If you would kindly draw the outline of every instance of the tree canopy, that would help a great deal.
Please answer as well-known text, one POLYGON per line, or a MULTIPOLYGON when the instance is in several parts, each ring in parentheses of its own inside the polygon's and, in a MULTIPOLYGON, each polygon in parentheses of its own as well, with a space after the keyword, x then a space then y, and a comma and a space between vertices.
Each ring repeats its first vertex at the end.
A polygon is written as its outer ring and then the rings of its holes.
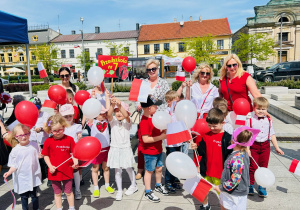
POLYGON ((129 48, 130 44, 127 42, 119 44, 118 44, 114 42, 108 41, 104 42, 106 43, 106 47, 110 49, 110 55, 115 56, 127 56, 127 57, 131 55, 130 52, 129 48))

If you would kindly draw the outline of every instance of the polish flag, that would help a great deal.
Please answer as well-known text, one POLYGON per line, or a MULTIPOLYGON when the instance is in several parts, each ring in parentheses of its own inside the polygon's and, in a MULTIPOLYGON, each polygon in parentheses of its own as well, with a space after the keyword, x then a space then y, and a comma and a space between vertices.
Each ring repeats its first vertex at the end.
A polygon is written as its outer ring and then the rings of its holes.
POLYGON ((300 176, 300 167, 299 160, 293 159, 289 169, 289 171, 300 176))
POLYGON ((243 127, 246 123, 246 117, 248 116, 244 115, 237 115, 236 118, 235 124, 238 125, 243 125, 243 127))
POLYGON ((183 189, 187 191, 189 193, 195 198, 202 203, 207 195, 208 195, 210 188, 211 190, 212 185, 204 179, 197 176, 196 177, 189 179, 186 180, 183 186, 183 189))
POLYGON ((184 122, 182 121, 176 121, 178 122, 169 123, 167 126, 167 134, 166 132, 167 139, 166 144, 168 145, 172 145, 184 142, 192 139, 192 138, 184 122))
POLYGON ((77 45, 74 45, 74 48, 79 48, 81 46, 77 45))
POLYGON ((137 101, 146 103, 147 101, 148 96, 150 91, 150 83, 143 80, 138 79, 134 79, 131 85, 131 88, 129 98, 130 101, 137 101))
POLYGON ((185 80, 185 72, 183 71, 177 71, 176 74, 176 81, 180 81, 184 82, 185 80))
POLYGON ((47 98, 44 102, 43 107, 46 107, 55 109, 57 105, 56 103, 50 100, 47 100, 47 98))
POLYGON ((48 77, 47 73, 44 67, 42 62, 39 62, 37 65, 40 76, 40 78, 43 78, 48 77))

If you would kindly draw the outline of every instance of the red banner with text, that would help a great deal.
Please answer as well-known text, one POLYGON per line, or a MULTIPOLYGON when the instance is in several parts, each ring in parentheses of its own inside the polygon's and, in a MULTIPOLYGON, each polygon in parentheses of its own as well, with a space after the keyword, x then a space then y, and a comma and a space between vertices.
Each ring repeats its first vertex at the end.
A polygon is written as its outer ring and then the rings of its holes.
POLYGON ((128 75, 128 57, 124 56, 113 56, 103 55, 99 55, 98 58, 98 66, 102 68, 105 74, 104 75, 105 78, 115 78, 126 79, 128 75))

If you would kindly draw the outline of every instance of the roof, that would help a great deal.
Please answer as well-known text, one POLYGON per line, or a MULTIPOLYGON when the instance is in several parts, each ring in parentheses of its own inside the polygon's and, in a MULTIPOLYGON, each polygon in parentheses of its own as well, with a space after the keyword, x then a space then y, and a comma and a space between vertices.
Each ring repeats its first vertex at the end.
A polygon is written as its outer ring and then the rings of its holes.
POLYGON ((164 40, 169 39, 178 39, 194 37, 198 37, 210 35, 215 36, 227 35, 231 35, 231 31, 229 23, 227 18, 220 19, 213 19, 198 21, 200 20, 194 21, 185 21, 182 27, 179 22, 158 24, 146 25, 142 25, 140 31, 138 41, 164 40))
MULTIPOLYGON (((103 40, 121 39, 136 38, 138 37, 138 34, 139 32, 135 30, 130 30, 132 31, 123 31, 115 32, 95 33, 88 33, 84 34, 83 39, 84 37, 84 41, 103 40)), ((55 43, 62 42, 68 42, 81 41, 81 34, 76 34, 72 35, 61 35, 57 37, 50 41, 55 43)))

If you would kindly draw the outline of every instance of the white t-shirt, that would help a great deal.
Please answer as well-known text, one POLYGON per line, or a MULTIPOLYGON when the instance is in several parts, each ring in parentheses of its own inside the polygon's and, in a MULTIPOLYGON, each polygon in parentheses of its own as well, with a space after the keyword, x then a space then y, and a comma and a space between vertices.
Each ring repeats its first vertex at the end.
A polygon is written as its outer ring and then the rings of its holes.
POLYGON ((106 120, 100 122, 100 121, 94 119, 93 122, 94 123, 90 126, 91 130, 91 135, 92 137, 96 137, 100 142, 101 144, 101 148, 109 147, 110 145, 110 139, 108 125, 108 121, 106 120))
POLYGON ((224 120, 225 124, 223 126, 223 130, 232 135, 233 133, 233 127, 231 123, 230 115, 228 113, 226 117, 224 120))
POLYGON ((218 87, 217 89, 213 84, 210 83, 209 87, 205 93, 203 94, 199 83, 197 82, 193 84, 191 88, 191 100, 196 106, 197 112, 201 114, 199 118, 203 118, 202 117, 204 113, 208 113, 211 108, 213 108, 213 100, 217 97, 219 97, 218 87), (207 97, 208 92, 209 94, 207 97))
POLYGON ((72 137, 74 140, 76 144, 78 142, 78 138, 77 134, 82 133, 82 126, 81 124, 77 124, 75 123, 69 127, 66 127, 64 133, 65 134, 72 137))
POLYGON ((43 145, 45 141, 49 136, 46 132, 42 131, 38 133, 33 129, 38 128, 43 128, 44 125, 47 121, 49 117, 49 114, 46 112, 41 112, 43 111, 39 112, 39 116, 37 121, 35 125, 31 130, 31 134, 29 139, 30 141, 34 141, 41 145, 43 145))
POLYGON ((35 142, 29 142, 29 144, 25 146, 21 146, 20 144, 16 145, 12 150, 9 156, 8 166, 18 169, 12 174, 13 180, 14 192, 20 194, 25 192, 32 191, 34 187, 41 185, 41 171, 39 162, 38 157, 40 150, 39 145, 35 142))
MULTIPOLYGON (((96 99, 99 100, 102 105, 102 106, 106 107, 105 94, 105 93, 100 94, 96 93, 95 96, 96 94, 96 99)), ((90 90, 86 90, 91 94, 92 94, 93 89, 88 89, 90 90)))
POLYGON ((131 147, 130 140, 130 131, 132 124, 131 119, 129 124, 126 120, 126 119, 120 122, 114 116, 113 119, 109 122, 111 126, 111 147, 124 148, 131 147))

